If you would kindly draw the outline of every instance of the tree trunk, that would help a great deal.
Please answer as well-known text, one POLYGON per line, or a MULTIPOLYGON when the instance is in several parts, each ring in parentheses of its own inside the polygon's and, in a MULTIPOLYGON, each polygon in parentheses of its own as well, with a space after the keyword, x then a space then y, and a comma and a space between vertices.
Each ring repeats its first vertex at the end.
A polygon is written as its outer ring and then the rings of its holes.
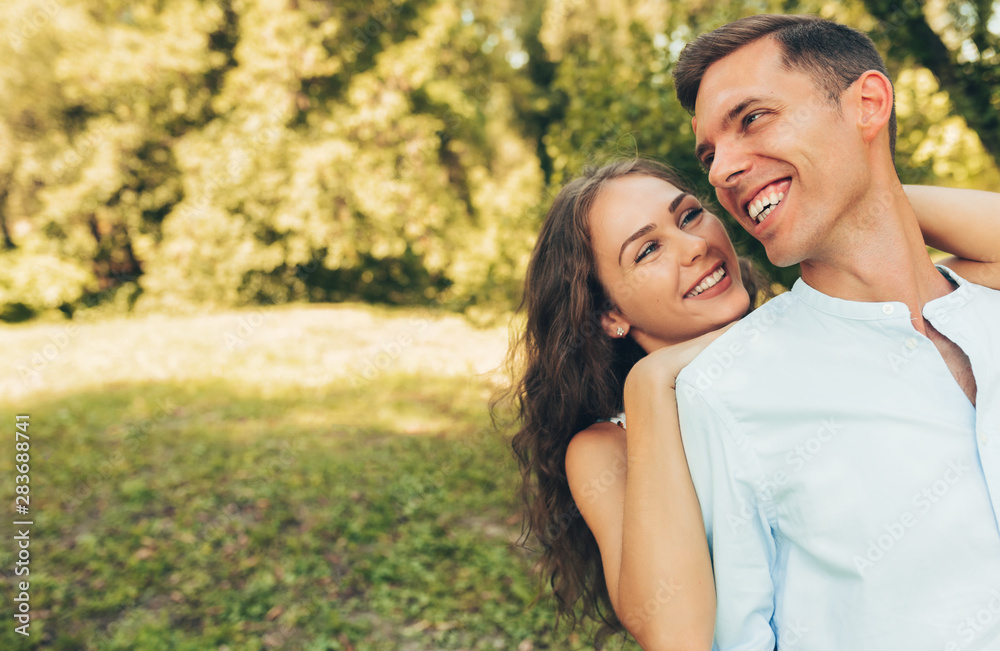
POLYGON ((6 216, 6 202, 8 191, 5 183, 3 190, 0 190, 0 237, 2 237, 2 245, 4 250, 12 250, 16 248, 14 243, 10 236, 6 216))

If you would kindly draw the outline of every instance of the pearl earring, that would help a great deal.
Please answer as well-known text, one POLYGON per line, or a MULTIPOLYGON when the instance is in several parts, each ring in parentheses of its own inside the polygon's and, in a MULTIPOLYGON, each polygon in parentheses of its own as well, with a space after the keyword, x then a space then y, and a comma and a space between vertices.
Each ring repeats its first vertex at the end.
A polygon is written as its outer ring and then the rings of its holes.
POLYGON ((617 330, 617 335, 618 337, 622 337, 625 333, 624 329, 622 327, 618 327, 617 330))

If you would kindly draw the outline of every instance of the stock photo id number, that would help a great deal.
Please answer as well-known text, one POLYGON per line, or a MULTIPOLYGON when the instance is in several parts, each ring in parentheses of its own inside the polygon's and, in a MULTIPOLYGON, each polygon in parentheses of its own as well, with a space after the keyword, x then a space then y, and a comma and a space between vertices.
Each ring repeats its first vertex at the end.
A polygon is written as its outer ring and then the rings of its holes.
POLYGON ((14 424, 14 457, 16 474, 14 478, 14 501, 16 517, 13 521, 15 532, 13 539, 15 544, 14 581, 14 608, 15 632, 28 637, 31 614, 30 582, 28 578, 30 574, 30 547, 32 519, 30 509, 30 415, 17 415, 14 424))

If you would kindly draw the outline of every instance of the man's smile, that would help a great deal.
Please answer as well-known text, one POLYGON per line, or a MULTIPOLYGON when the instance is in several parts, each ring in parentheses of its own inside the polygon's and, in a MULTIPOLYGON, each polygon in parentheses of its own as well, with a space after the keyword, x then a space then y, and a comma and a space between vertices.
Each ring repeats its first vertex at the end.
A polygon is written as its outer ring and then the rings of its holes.
POLYGON ((749 201, 743 204, 745 214, 756 224, 762 223, 785 197, 790 187, 791 180, 787 178, 770 183, 753 194, 749 201))

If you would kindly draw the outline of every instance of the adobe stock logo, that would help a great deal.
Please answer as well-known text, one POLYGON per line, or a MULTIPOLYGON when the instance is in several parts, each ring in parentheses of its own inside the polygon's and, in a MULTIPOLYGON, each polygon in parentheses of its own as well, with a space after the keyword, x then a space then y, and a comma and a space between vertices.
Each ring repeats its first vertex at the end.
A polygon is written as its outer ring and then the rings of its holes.
POLYGON ((961 638, 957 641, 952 639, 945 646, 945 651, 959 651, 975 640, 982 633, 993 628, 1000 613, 1000 591, 994 588, 990 592, 990 598, 983 608, 979 609, 976 613, 965 618, 956 628, 956 634, 961 638))
POLYGON ((693 370, 689 373, 686 368, 680 377, 687 396, 692 398, 699 391, 705 391, 725 375, 738 359, 747 353, 773 326, 779 322, 792 302, 780 296, 772 299, 769 303, 746 316, 733 330, 738 336, 730 339, 725 346, 719 341, 713 343, 697 358, 697 362, 688 367, 693 370), (697 367, 697 373, 692 372, 697 367))
MULTIPOLYGON (((776 470, 769 478, 764 477, 756 484, 755 489, 760 498, 768 501, 772 500, 777 492, 782 488, 813 459, 819 456, 826 446, 837 438, 844 425, 838 423, 832 418, 825 418, 813 435, 800 443, 787 453, 784 460, 790 471, 776 470)), ((737 530, 743 526, 749 524, 758 514, 757 508, 741 498, 738 512, 727 514, 726 519, 733 530, 737 530)), ((734 436, 739 449, 746 450, 751 445, 744 434, 740 433, 738 437, 734 436)))
POLYGON ((622 621, 633 635, 641 632, 644 627, 669 601, 682 592, 682 587, 672 577, 668 580, 662 579, 658 580, 656 593, 642 604, 638 609, 629 611, 624 614, 622 621))
POLYGON ((403 354, 405 350, 415 342, 414 332, 418 335, 424 332, 430 324, 429 320, 422 318, 415 318, 410 320, 408 324, 409 330, 397 335, 394 340, 386 341, 381 343, 377 352, 365 358, 361 367, 351 378, 351 385, 353 389, 357 390, 369 385, 390 369, 403 354))
POLYGON ((971 470, 959 460, 953 460, 941 478, 914 494, 911 500, 914 511, 906 510, 896 519, 883 525, 884 532, 870 540, 864 556, 855 554, 852 560, 860 576, 864 576, 866 572, 882 559, 917 523, 921 517, 927 513, 947 495, 955 484, 971 470))

